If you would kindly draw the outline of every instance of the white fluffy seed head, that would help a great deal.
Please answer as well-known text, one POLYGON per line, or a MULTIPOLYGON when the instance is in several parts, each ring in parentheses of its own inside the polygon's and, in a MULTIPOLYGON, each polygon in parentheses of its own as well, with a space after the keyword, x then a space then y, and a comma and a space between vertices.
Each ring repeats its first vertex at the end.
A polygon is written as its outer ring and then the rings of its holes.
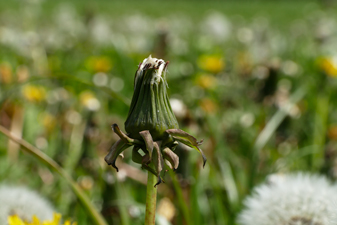
POLYGON ((0 225, 7 225, 7 219, 9 215, 14 215, 14 214, 18 215, 21 219, 29 221, 31 220, 33 215, 35 215, 43 221, 46 220, 53 220, 53 214, 54 210, 50 203, 39 195, 39 194, 24 187, 7 186, 3 185, 4 186, 0 186, 0 225))
POLYGON ((283 175, 275 175, 266 183, 255 188, 253 194, 244 201, 245 208, 238 217, 239 224, 244 225, 317 225, 328 225, 337 224, 332 222, 337 213, 337 186, 331 184, 324 176, 313 175, 302 173, 283 175))

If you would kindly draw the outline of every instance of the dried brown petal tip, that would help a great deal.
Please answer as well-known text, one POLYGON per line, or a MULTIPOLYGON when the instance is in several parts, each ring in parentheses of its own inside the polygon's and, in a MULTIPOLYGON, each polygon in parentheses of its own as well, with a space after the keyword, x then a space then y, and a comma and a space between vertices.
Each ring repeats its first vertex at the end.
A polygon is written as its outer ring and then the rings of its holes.
POLYGON ((105 158, 105 162, 106 161, 108 165, 112 165, 117 171, 118 173, 118 169, 115 164, 116 161, 118 156, 126 149, 131 146, 125 144, 122 140, 118 140, 111 148, 110 152, 108 154, 105 158))
POLYGON ((143 139, 145 143, 146 149, 149 153, 149 155, 150 159, 151 159, 154 146, 154 143, 151 135, 149 131, 147 130, 139 132, 140 135, 143 139))

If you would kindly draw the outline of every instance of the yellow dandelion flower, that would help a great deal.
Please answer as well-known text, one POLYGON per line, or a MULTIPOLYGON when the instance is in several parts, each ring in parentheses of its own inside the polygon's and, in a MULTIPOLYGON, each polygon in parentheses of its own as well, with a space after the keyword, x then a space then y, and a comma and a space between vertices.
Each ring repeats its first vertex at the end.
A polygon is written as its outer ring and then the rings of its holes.
POLYGON ((56 126, 57 122, 56 117, 49 113, 45 112, 41 115, 42 120, 40 121, 43 126, 47 131, 51 131, 56 126))
POLYGON ((45 99, 46 95, 46 91, 44 87, 31 85, 27 85, 23 87, 22 92, 23 96, 29 101, 34 102, 39 102, 45 99))
POLYGON ((22 65, 18 67, 16 73, 18 82, 24 82, 29 78, 30 74, 29 70, 27 66, 22 65))
POLYGON ((212 75, 206 74, 205 74, 198 76, 196 79, 196 84, 201 87, 205 89, 209 89, 214 87, 215 86, 216 86, 217 81, 215 77, 212 75))
POLYGON ((11 215, 13 216, 9 216, 8 219, 8 224, 11 225, 26 225, 26 223, 25 223, 16 215, 11 215))
POLYGON ((328 75, 332 77, 337 77, 337 59, 332 57, 323 57, 318 60, 318 66, 328 75))
POLYGON ((329 127, 328 131, 328 135, 329 139, 333 140, 337 140, 337 125, 331 125, 333 126, 329 127))
POLYGON ((208 98, 202 98, 200 102, 200 106, 204 112, 211 114, 216 113, 218 110, 218 105, 212 100, 208 98))
POLYGON ((79 176, 78 182, 81 187, 85 190, 91 190, 93 188, 94 184, 94 180, 89 176, 81 176, 80 178, 79 176))
POLYGON ((105 56, 101 56, 99 57, 91 57, 87 60, 86 65, 87 68, 92 71, 97 72, 107 72, 112 69, 112 64, 111 59, 105 56))
MULTIPOLYGON (((31 222, 26 222, 28 221, 22 220, 19 216, 15 215, 12 215, 8 217, 8 225, 60 225, 61 220, 62 218, 61 214, 57 213, 54 213, 53 220, 49 221, 41 221, 35 216, 33 216, 31 222)), ((70 220, 66 220, 63 224, 64 225, 77 225, 76 221, 71 223, 70 220)))
POLYGON ((62 217, 61 214, 57 213, 54 213, 53 219, 54 220, 49 222, 47 221, 48 222, 43 222, 42 225, 58 225, 60 222, 62 217))
POLYGON ((198 60, 198 66, 202 69, 209 72, 214 73, 218 73, 222 71, 224 69, 225 65, 225 64, 221 56, 215 55, 201 55, 198 60))
POLYGON ((80 94, 80 100, 81 104, 87 108, 88 109, 92 111, 97 111, 100 107, 100 103, 99 101, 91 91, 85 91, 81 93, 80 94))
POLYGON ((6 62, 5 63, 1 63, 0 66, 0 81, 6 84, 11 83, 12 79, 12 69, 10 64, 6 62))
POLYGON ((31 225, 40 225, 40 221, 38 217, 34 215, 33 214, 32 221, 30 224, 31 225))

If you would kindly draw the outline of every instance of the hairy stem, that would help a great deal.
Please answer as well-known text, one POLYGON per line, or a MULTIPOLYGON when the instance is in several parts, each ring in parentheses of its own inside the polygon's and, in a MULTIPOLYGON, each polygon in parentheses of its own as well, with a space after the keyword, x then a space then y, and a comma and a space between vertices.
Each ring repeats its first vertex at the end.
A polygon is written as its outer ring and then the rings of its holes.
POLYGON ((157 189, 158 188, 154 187, 157 182, 157 177, 151 173, 149 171, 148 174, 147 186, 146 203, 146 210, 145 221, 145 225, 155 225, 155 221, 156 205, 157 193, 157 189))

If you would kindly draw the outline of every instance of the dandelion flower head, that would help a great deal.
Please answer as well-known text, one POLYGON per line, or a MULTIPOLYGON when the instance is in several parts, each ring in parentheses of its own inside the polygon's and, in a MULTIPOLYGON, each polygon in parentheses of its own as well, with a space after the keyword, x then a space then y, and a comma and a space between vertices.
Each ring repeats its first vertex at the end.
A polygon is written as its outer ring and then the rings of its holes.
POLYGON ((201 55, 198 60, 198 66, 202 69, 209 72, 216 74, 220 72, 224 69, 225 65, 225 64, 221 56, 215 55, 201 55))
MULTIPOLYGON (((60 214, 56 213, 55 212, 52 220, 44 221, 40 221, 39 217, 33 216, 31 222, 26 222, 28 221, 23 220, 18 216, 17 215, 13 215, 8 217, 8 225, 60 225, 60 222, 62 217, 60 214)), ((76 221, 72 223, 68 220, 64 222, 63 225, 77 225, 76 221)))
POLYGON ((332 77, 336 77, 337 75, 337 58, 335 57, 323 57, 318 60, 318 64, 321 69, 328 75, 332 77))

